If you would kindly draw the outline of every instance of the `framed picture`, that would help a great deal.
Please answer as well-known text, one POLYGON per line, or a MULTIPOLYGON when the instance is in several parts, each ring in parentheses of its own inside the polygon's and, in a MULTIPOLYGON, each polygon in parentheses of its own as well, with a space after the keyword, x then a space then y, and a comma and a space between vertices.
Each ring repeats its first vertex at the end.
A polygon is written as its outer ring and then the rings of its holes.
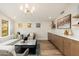
POLYGON ((31 23, 27 23, 27 28, 31 28, 32 23, 31 25, 31 23))
POLYGON ((71 28, 71 14, 69 14, 65 16, 64 17, 57 20, 57 28, 66 29, 64 28, 68 29, 66 28, 71 28))
POLYGON ((8 21, 4 20, 2 20, 2 38, 4 36, 8 36, 8 21))
POLYGON ((21 24, 20 22, 18 25, 19 28, 22 28, 23 26, 22 22, 21 24))
POLYGON ((40 23, 36 23, 36 28, 40 28, 41 24, 40 23))

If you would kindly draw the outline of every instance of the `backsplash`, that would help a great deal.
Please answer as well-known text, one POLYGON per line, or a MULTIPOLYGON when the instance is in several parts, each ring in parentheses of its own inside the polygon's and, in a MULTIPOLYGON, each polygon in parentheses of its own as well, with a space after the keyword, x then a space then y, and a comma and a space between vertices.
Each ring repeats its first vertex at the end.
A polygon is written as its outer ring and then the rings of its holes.
POLYGON ((79 36, 79 29, 72 29, 73 34, 77 36, 79 36))

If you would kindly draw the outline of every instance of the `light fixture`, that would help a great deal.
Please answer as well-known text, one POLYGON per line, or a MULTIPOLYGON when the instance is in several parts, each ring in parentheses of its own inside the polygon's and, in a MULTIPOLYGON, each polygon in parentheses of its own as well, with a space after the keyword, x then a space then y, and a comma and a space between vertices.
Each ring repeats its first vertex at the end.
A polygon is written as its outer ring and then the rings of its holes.
POLYGON ((17 16, 12 17, 15 19, 16 17, 17 16))
POLYGON ((31 13, 32 14, 34 12, 35 8, 34 6, 30 6, 27 4, 23 5, 21 5, 20 8, 20 10, 27 14, 31 13))
POLYGON ((20 9, 21 10, 23 10, 23 6, 21 4, 20 9))
POLYGON ((47 18, 52 19, 52 17, 50 16, 47 18))
POLYGON ((11 16, 12 19, 16 19, 16 16, 11 16))

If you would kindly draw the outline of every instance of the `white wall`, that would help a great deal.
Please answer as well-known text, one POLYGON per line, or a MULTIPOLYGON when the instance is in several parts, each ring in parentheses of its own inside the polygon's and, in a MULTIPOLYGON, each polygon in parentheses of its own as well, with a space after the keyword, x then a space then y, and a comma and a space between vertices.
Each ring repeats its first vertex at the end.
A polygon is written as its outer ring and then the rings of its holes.
MULTIPOLYGON (((47 38, 47 32, 54 32, 62 34, 64 34, 64 30, 66 29, 56 29, 58 28, 54 29, 50 29, 52 28, 50 26, 51 22, 44 21, 40 21, 41 25, 41 29, 40 27, 39 29, 35 27, 35 23, 40 23, 36 21, 37 22, 32 22, 32 28, 30 29, 17 29, 17 31, 20 31, 22 33, 35 32, 37 34, 37 38, 40 40, 46 40, 47 38)), ((65 7, 67 8, 63 9, 65 10, 65 13, 59 16, 58 16, 56 20, 61 18, 69 14, 71 14, 71 16, 76 15, 74 14, 78 13, 78 8, 79 4, 71 4, 65 7)), ((73 27, 74 26, 70 26, 72 27, 72 29, 71 27, 72 31, 74 35, 78 35, 79 37, 79 28, 73 28, 73 27)), ((78 22, 79 20, 77 18, 75 21, 75 19, 71 17, 71 25, 72 25, 75 23, 73 22, 78 22)))
MULTIPOLYGON (((78 10, 79 12, 79 4, 73 4, 69 5, 65 10, 65 13, 64 14, 59 16, 59 17, 56 18, 59 19, 66 15, 71 14, 71 16, 72 16, 78 13, 79 14, 78 10)), ((71 26, 72 24, 71 29, 73 33, 73 35, 78 36, 79 36, 79 27, 74 27, 73 24, 75 24, 79 22, 79 19, 77 18, 75 18, 71 17, 71 26)), ((64 30, 66 29, 57 29, 57 27, 54 31, 53 29, 52 32, 61 33, 59 34, 64 34, 64 30)))
POLYGON ((0 42, 2 42, 7 40, 11 38, 12 33, 14 33, 13 28, 14 28, 13 24, 14 26, 14 21, 5 15, 4 13, 0 12, 0 42), (3 20, 7 20, 9 23, 8 27, 9 25, 9 31, 8 29, 9 35, 8 36, 2 37, 1 38, 2 34, 2 29, 1 31, 2 27, 1 26, 2 22, 1 21, 3 20))
POLYGON ((1 23, 1 19, 0 22, 0 38, 1 36, 1 25, 2 27, 1 23))
POLYGON ((16 22, 15 29, 17 33, 18 31, 22 33, 20 34, 26 34, 31 32, 35 32, 36 34, 37 40, 47 40, 48 38, 48 33, 47 35, 48 31, 52 30, 51 29, 50 24, 52 23, 48 21, 32 21, 28 22, 16 22), (21 28, 17 28, 17 24, 19 23, 23 23, 21 24, 26 23, 32 23, 32 27, 30 28, 25 28, 27 29, 21 28), (40 23, 41 25, 41 27, 40 28, 36 28, 36 23, 40 23))

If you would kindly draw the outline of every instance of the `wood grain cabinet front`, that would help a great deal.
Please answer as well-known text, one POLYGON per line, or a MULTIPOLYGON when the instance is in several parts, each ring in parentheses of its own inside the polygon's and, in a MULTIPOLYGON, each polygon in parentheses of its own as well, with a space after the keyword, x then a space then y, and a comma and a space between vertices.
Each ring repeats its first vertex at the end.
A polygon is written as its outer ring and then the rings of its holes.
POLYGON ((65 40, 61 37, 54 34, 48 33, 48 40, 54 44, 62 53, 63 51, 63 40, 65 40))
POLYGON ((57 34, 48 33, 48 40, 52 43, 57 47, 59 51, 62 51, 60 52, 66 56, 79 56, 79 41, 74 40, 64 37, 56 35, 57 34))
POLYGON ((74 56, 79 56, 79 41, 72 40, 71 49, 71 55, 74 56))
POLYGON ((52 34, 50 33, 48 33, 48 39, 51 43, 52 41, 52 34))
POLYGON ((64 41, 63 37, 58 37, 58 48, 63 54, 63 50, 64 46, 63 48, 64 41))
POLYGON ((64 43, 63 48, 64 46, 64 52, 63 50, 64 55, 69 56, 71 56, 71 40, 66 38, 64 38, 64 43))

